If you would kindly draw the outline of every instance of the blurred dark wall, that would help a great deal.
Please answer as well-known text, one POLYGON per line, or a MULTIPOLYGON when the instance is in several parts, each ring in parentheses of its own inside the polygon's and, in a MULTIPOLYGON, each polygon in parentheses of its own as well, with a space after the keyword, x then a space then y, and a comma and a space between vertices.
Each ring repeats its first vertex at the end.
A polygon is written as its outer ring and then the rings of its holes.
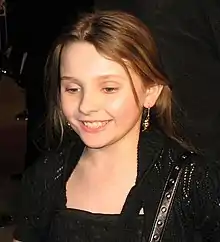
POLYGON ((51 0, 40 0, 36 1, 24 0, 8 0, 9 16, 9 25, 10 41, 13 43, 11 44, 18 43, 26 47, 28 52, 32 51, 36 51, 36 53, 43 52, 49 47, 51 43, 55 38, 61 31, 64 25, 65 25, 70 21, 74 21, 77 17, 78 13, 84 11, 89 11, 92 7, 93 0, 64 0, 59 3, 55 1, 51 0))

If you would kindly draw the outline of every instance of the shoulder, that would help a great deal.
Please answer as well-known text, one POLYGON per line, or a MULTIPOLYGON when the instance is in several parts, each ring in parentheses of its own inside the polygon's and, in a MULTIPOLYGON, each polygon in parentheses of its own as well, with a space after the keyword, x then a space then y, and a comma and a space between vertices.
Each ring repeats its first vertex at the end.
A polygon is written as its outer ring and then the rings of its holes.
POLYGON ((198 155, 194 155, 189 163, 186 164, 183 170, 182 178, 180 187, 182 206, 183 210, 188 216, 187 221, 189 218, 201 233, 204 239, 210 238, 210 241, 219 241, 220 231, 220 223, 219 225, 220 217, 220 161, 215 160, 211 160, 205 157, 198 155))
POLYGON ((78 142, 71 142, 56 150, 49 150, 43 153, 36 161, 32 166, 25 171, 23 178, 23 184, 30 185, 30 183, 32 188, 34 184, 38 187, 40 187, 48 188, 53 185, 55 181, 59 181, 62 176, 69 172, 68 170, 75 164, 71 163, 76 163, 81 151, 82 144, 78 142))
POLYGON ((28 168, 24 173, 23 178, 23 182, 29 180, 33 181, 32 182, 32 186, 34 182, 35 183, 39 184, 39 182, 43 181, 55 176, 58 170, 62 170, 63 169, 64 161, 63 151, 58 152, 54 151, 47 151, 38 158, 31 167, 28 168))
POLYGON ((219 225, 220 217, 220 160, 216 160, 187 150, 183 148, 178 144, 172 141, 168 149, 172 151, 171 156, 172 163, 172 167, 175 169, 176 164, 180 164, 182 171, 177 190, 175 201, 175 212, 180 215, 183 223, 187 226, 193 226, 190 228, 197 230, 201 235, 203 239, 211 241, 219 241, 220 231, 220 223, 219 225))
MULTIPOLYGON (((19 211, 17 211, 17 228, 14 234, 16 239, 23 241, 36 241, 36 238, 39 238, 47 234, 50 221, 51 215, 57 208, 57 206, 63 206, 63 196, 64 186, 63 186, 66 163, 69 157, 71 150, 71 154, 75 152, 75 145, 71 144, 61 149, 54 151, 50 151, 46 152, 29 168, 25 172, 23 176, 21 190, 21 199, 20 203, 19 211)), ((38 241, 43 241, 39 239, 38 241)))
POLYGON ((20 203, 19 210, 16 215, 17 215, 17 227, 14 233, 15 238, 20 241, 36 241, 36 238, 40 238, 44 234, 49 223, 50 218, 50 214, 57 204, 57 191, 59 188, 57 185, 61 184, 58 179, 54 179, 59 176, 61 169, 63 165, 63 161, 57 152, 50 151, 44 154, 30 167, 25 171, 22 179, 21 194, 21 199, 20 203))
POLYGON ((195 179, 202 179, 206 177, 210 174, 212 177, 212 175, 216 174, 217 178, 220 171, 220 160, 218 160, 210 156, 203 155, 202 153, 194 151, 194 150, 189 147, 182 146, 181 143, 179 143, 173 140, 169 139, 166 140, 168 140, 167 144, 169 144, 167 146, 170 151, 171 157, 176 162, 174 163, 179 163, 183 168, 183 170, 193 170, 192 174, 195 179))
POLYGON ((187 197, 193 192, 196 192, 201 195, 207 191, 213 192, 216 196, 220 196, 219 191, 220 191, 219 187, 220 181, 220 160, 215 159, 211 157, 203 155, 187 149, 177 142, 169 139, 167 147, 168 147, 169 156, 168 159, 175 165, 180 165, 182 168, 182 173, 181 178, 182 189, 185 191, 183 195, 187 197))
POLYGON ((22 202, 21 206, 25 212, 30 213, 39 209, 43 206, 48 206, 48 201, 53 197, 53 193, 60 187, 61 183, 61 179, 64 167, 64 160, 61 154, 63 153, 59 153, 52 151, 48 151, 43 154, 36 160, 34 164, 25 171, 23 175, 21 187, 21 192, 22 202))
POLYGON ((185 150, 184 154, 184 147, 180 153, 179 149, 175 148, 173 149, 178 150, 177 155, 177 163, 179 158, 179 160, 182 166, 182 171, 179 188, 179 197, 181 202, 183 206, 188 212, 188 208, 189 209, 195 224, 202 225, 202 221, 204 226, 218 227, 218 222, 220 219, 220 160, 216 160, 206 156, 185 150))
POLYGON ((184 173, 185 179, 189 180, 190 181, 191 180, 193 188, 193 191, 197 193, 197 199, 201 198, 202 199, 210 199, 214 200, 209 202, 216 202, 220 197, 220 164, 220 160, 213 160, 207 157, 200 155, 194 155, 184 169, 184 173))

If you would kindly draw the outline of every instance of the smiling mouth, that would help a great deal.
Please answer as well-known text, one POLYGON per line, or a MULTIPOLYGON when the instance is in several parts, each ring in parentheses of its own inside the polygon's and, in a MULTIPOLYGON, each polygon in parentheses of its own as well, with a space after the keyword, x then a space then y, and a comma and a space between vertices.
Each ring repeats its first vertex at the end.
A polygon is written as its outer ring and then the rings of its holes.
POLYGON ((83 125, 90 129, 97 129, 101 128, 105 126, 110 122, 108 121, 80 121, 84 124, 83 125))

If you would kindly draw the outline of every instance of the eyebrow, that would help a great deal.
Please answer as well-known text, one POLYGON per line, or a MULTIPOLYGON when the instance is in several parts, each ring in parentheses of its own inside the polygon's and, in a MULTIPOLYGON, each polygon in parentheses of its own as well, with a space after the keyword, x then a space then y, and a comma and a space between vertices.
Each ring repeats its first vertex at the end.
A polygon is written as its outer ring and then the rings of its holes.
POLYGON ((109 74, 107 75, 102 75, 97 78, 100 80, 106 80, 114 78, 123 79, 125 78, 121 76, 116 74, 109 74))
MULTIPOLYGON (((106 75, 99 75, 101 76, 97 77, 97 80, 106 80, 114 78, 120 79, 124 79, 124 77, 116 74, 108 74, 106 75)), ((80 82, 80 80, 72 76, 61 76, 61 80, 65 80, 73 82, 80 82)))
POLYGON ((75 78, 70 76, 61 76, 61 80, 75 81, 80 81, 75 78))

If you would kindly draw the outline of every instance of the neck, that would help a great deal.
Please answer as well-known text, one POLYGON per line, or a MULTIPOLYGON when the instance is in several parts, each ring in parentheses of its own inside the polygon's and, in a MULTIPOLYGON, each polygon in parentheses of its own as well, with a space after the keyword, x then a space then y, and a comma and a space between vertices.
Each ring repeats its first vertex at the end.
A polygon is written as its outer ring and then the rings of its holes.
POLYGON ((83 156, 84 157, 84 161, 89 163, 94 167, 102 169, 110 169, 116 166, 118 167, 121 165, 124 167, 129 165, 131 163, 137 163, 137 149, 139 137, 139 130, 133 130, 132 133, 127 134, 126 137, 124 137, 120 140, 112 144, 102 148, 98 149, 94 149, 87 147, 85 148, 83 156))

